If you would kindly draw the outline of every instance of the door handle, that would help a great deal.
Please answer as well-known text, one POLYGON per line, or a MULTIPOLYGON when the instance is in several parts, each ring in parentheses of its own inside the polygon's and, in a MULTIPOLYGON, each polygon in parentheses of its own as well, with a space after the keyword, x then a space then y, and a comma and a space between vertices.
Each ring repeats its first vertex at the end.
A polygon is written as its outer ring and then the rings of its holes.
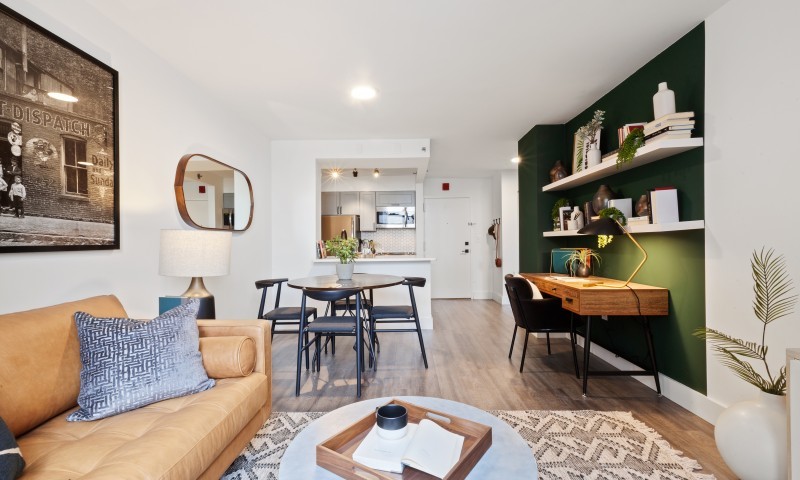
POLYGON ((464 254, 465 254, 469 253, 469 249, 464 249, 466 250, 463 250, 459 253, 464 254))

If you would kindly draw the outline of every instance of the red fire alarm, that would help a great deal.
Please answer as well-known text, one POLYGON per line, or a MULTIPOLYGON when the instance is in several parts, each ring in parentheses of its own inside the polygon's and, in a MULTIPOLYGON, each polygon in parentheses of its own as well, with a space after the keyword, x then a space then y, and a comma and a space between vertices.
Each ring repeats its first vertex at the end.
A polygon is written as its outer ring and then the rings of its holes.
POLYGON ((206 186, 202 185, 200 186, 199 187, 199 193, 201 194, 205 194, 206 192, 206 186))
POLYGON ((442 183, 442 190, 445 191, 449 191, 450 187, 450 184, 448 183, 442 183))

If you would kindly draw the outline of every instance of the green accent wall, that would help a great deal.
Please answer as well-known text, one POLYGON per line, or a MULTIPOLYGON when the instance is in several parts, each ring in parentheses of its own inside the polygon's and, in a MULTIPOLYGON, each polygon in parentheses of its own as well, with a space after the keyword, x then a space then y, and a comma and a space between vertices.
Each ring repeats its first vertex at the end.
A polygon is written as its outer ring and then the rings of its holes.
MULTIPOLYGON (((542 232, 552 230, 550 211, 557 198, 568 198, 574 206, 590 200, 601 184, 606 184, 614 190, 619 198, 632 198, 634 203, 649 189, 659 186, 675 186, 678 190, 680 221, 704 220, 704 153, 702 147, 650 164, 627 170, 589 184, 558 192, 542 192, 541 188, 549 182, 549 171, 558 159, 570 169, 574 132, 591 119, 595 109, 606 111, 600 146, 604 153, 618 148, 617 128, 624 124, 653 120, 652 97, 659 83, 666 81, 676 95, 676 111, 695 111, 694 137, 704 136, 704 24, 700 24, 574 118, 563 125, 536 125, 518 143, 519 157, 520 269, 523 273, 549 271, 549 251, 559 247, 597 247, 595 238, 583 237, 543 237, 542 232)), ((665 287, 670 290, 669 317, 651 317, 658 366, 661 373, 701 393, 706 394, 706 344, 690 334, 697 328, 705 326, 704 230, 674 232, 639 234, 635 236, 650 256, 634 282, 665 287)), ((614 317, 609 322, 593 321, 593 341, 638 366, 647 367, 648 361, 645 343, 639 323, 614 317)), ((621 279, 627 278, 641 259, 641 254, 627 238, 616 238, 608 247, 598 250, 603 259, 597 275, 621 279)))

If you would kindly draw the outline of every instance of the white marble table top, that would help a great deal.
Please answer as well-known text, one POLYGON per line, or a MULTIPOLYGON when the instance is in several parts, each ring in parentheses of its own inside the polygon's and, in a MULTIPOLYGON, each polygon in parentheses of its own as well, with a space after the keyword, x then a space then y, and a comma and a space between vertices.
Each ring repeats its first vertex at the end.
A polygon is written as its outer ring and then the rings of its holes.
POLYGON ((471 480, 486 479, 538 479, 537 465, 531 450, 526 443, 508 424, 496 417, 475 407, 454 401, 430 397, 408 396, 399 396, 366 400, 345 406, 331 412, 315 421, 298 434, 286 450, 281 461, 279 473, 279 480, 313 479, 318 480, 340 479, 340 477, 316 465, 316 445, 327 439, 374 410, 377 406, 387 403, 394 398, 488 425, 492 427, 492 445, 466 478, 471 480))

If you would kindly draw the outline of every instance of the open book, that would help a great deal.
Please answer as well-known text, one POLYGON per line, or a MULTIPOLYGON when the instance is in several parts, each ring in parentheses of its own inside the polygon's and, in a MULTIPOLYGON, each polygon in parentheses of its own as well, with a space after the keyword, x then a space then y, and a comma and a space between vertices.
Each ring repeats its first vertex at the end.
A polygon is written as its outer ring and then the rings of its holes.
POLYGON ((452 433, 429 420, 422 420, 418 425, 409 423, 407 433, 403 438, 396 440, 388 440, 381 438, 378 434, 376 424, 371 430, 353 454, 354 460, 368 467, 401 474, 405 466, 409 466, 442 479, 458 461, 460 457, 464 439, 461 435, 452 433))

